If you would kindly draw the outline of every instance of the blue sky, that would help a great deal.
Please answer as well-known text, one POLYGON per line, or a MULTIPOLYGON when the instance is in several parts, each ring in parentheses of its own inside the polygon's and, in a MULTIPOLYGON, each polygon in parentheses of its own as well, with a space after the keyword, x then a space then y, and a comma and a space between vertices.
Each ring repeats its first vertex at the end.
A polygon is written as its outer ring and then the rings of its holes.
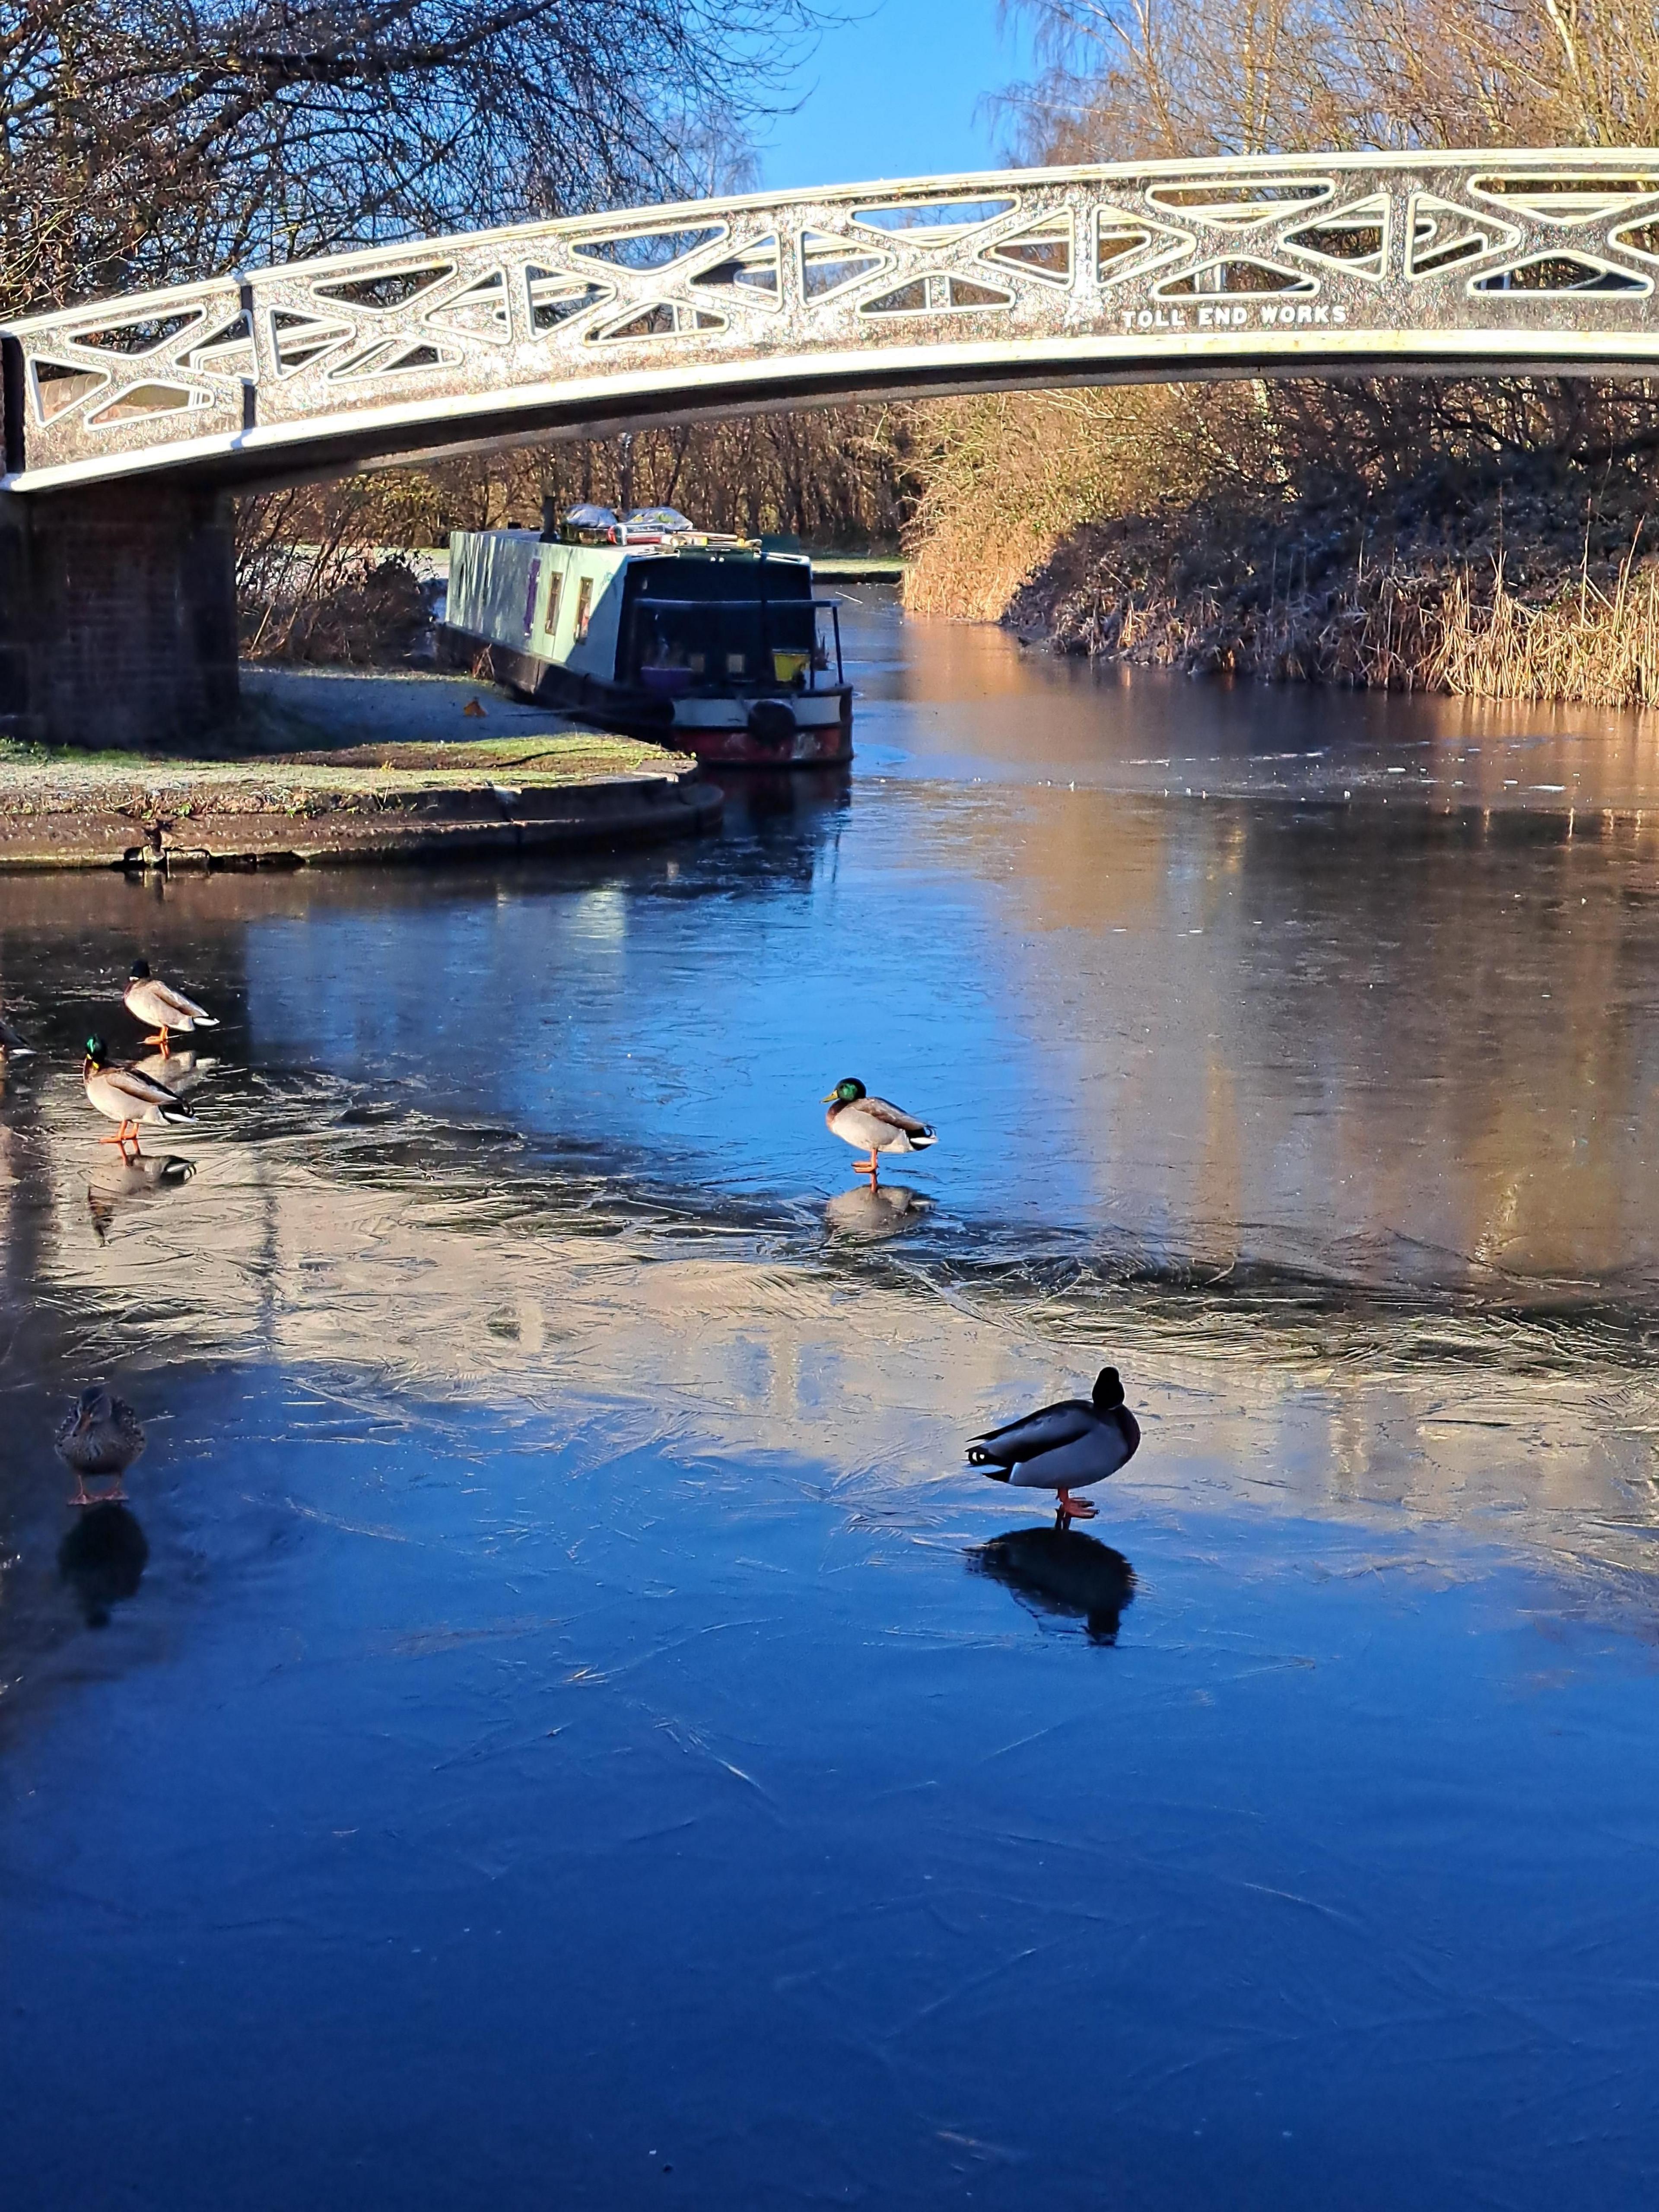
POLYGON ((996 0, 839 0, 847 21, 825 33, 815 57, 802 73, 799 112, 779 118, 762 137, 762 184, 775 189, 988 167, 998 160, 995 121, 976 112, 984 96, 1024 73, 1020 46, 1014 32, 998 28, 996 0))

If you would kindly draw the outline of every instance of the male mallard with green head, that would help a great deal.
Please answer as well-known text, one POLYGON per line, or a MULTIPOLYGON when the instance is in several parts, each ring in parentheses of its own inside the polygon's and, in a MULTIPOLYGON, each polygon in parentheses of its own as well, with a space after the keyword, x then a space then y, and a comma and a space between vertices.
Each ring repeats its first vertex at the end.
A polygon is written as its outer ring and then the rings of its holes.
POLYGON ((137 1153, 138 1126, 145 1122, 179 1123, 194 1121, 194 1110, 165 1084, 136 1068, 112 1064, 103 1040, 94 1034, 88 1038, 82 1073, 86 1097, 96 1111, 121 1124, 116 1137, 100 1139, 101 1143, 119 1145, 125 1156, 130 1143, 137 1153))
POLYGON ((822 1102, 830 1109, 825 1121, 829 1130, 855 1148, 867 1149, 869 1158, 855 1162, 855 1172, 871 1176, 873 1188, 878 1174, 878 1152, 908 1153, 929 1147, 938 1140, 933 1127, 884 1099, 868 1095, 861 1080, 844 1078, 822 1102))

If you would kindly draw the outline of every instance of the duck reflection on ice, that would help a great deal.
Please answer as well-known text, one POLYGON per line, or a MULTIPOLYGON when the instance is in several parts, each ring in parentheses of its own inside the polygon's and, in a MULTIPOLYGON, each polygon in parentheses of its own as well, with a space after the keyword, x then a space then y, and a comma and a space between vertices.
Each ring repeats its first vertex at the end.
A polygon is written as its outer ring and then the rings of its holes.
POLYGON ((157 1196, 182 1188, 196 1173, 195 1162, 179 1156, 140 1155, 103 1158, 89 1179, 87 1195, 89 1211, 99 1241, 103 1242, 119 1209, 137 1200, 157 1196))
POLYGON ((112 1607, 137 1595, 149 1557, 149 1543, 137 1518, 123 1503, 100 1501, 79 1516, 58 1547, 58 1559, 61 1579, 73 1589, 88 1627, 100 1628, 109 1625, 112 1607))
POLYGON ((836 1194, 826 1202, 825 1226, 831 1234, 870 1240, 891 1237, 915 1226, 923 1219, 934 1201, 927 1194, 902 1185, 863 1186, 836 1194))
POLYGON ((216 1058, 188 1049, 165 1054, 158 1052, 147 1054, 131 1062, 138 1072, 167 1085, 178 1096, 183 1096, 200 1086, 219 1063, 216 1058))
POLYGON ((1133 1601, 1136 1586, 1133 1569, 1123 1553, 1094 1538, 1068 1528, 1038 1526, 1007 1531, 969 1553, 969 1570, 999 1581, 1036 1612, 1085 1620, 1091 1641, 1105 1644, 1115 1643, 1121 1613, 1133 1601))

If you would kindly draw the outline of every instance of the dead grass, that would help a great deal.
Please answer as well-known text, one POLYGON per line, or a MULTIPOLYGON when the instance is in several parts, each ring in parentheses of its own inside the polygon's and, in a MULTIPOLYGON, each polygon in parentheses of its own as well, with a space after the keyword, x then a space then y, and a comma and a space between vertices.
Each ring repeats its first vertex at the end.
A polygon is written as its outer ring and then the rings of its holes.
MULTIPOLYGON (((1190 671, 1504 698, 1620 706, 1659 702, 1659 533, 1649 530, 1652 455, 1645 438, 1601 453, 1526 444, 1529 417, 1501 445, 1427 453, 1423 424, 1401 418, 1401 466, 1360 471, 1343 448, 1350 416, 1317 414, 1323 395, 1244 384, 1008 395, 918 408, 921 495, 908 544, 907 605, 918 613, 1009 623, 1069 652, 1190 671)), ((1386 443, 1396 394, 1379 392, 1370 444, 1386 443)))
POLYGON ((1443 577, 1389 566, 1334 592, 1283 595, 1260 609, 1243 608, 1215 591, 1072 595, 1054 632, 1060 650, 1182 671, 1530 702, 1565 701, 1612 708, 1659 702, 1659 566, 1637 568, 1632 556, 1608 590, 1583 574, 1577 588, 1531 603, 1507 586, 1501 563, 1485 589, 1468 567, 1443 577))
POLYGON ((1474 599, 1468 575, 1455 579, 1441 603, 1420 688, 1466 696, 1530 701, 1563 700, 1613 708, 1659 702, 1659 568, 1636 570, 1634 545, 1611 593, 1584 578, 1578 593, 1545 605, 1528 605, 1505 588, 1501 571, 1485 605, 1474 599))
POLYGON ((1000 621, 1024 585, 1042 570, 1073 532, 1092 516, 1143 506, 1172 485, 1195 495, 1200 479, 1191 465, 1186 396, 1179 387, 1144 386, 1122 389, 1002 394, 932 403, 914 411, 918 474, 923 486, 906 534, 905 605, 917 613, 972 621, 1000 621))
POLYGON ((1185 671, 1527 701, 1626 706, 1659 702, 1659 560, 1650 548, 1648 483, 1642 467, 1592 474, 1554 455, 1435 467, 1371 503, 1340 481, 1294 498, 1253 489, 1218 500, 1169 502, 1073 531, 1015 597, 1006 617, 1028 637, 1046 636, 1061 651, 1185 671))

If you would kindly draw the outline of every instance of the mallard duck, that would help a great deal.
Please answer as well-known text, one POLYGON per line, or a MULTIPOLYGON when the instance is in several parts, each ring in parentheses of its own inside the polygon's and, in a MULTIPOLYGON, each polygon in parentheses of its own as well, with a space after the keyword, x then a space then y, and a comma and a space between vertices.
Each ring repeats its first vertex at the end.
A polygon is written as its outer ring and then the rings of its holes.
POLYGON ((33 1048, 27 1044, 21 1035, 6 1018, 3 1013, 0 1012, 0 1063, 9 1054, 25 1056, 32 1054, 33 1048))
POLYGON ((884 1152, 906 1153, 927 1148, 938 1141, 933 1128, 885 1100, 867 1095, 864 1084, 857 1079, 843 1079, 825 1098, 827 1128, 854 1147, 867 1149, 870 1158, 855 1163, 855 1172, 870 1175, 873 1184, 878 1174, 878 1154, 884 1152))
POLYGON ((1140 1441, 1139 1425, 1127 1407, 1118 1370, 1107 1366, 1098 1375, 1090 1401, 1074 1400, 1054 1403, 969 1442, 968 1462, 984 1468, 989 1478, 1018 1486, 1053 1489, 1059 1494, 1056 1527, 1066 1527, 1073 1518, 1094 1518, 1097 1510, 1091 1501, 1072 1498, 1072 1490, 1086 1487, 1115 1474, 1133 1456, 1140 1441))
POLYGON ((155 1032, 143 1041, 159 1045, 163 1057, 167 1056, 169 1032, 189 1034, 199 1029, 218 1027, 218 1021, 197 1003, 153 975, 148 963, 143 958, 134 961, 123 1003, 139 1022, 155 1024, 155 1032))
POLYGON ((55 1433, 54 1446, 58 1455, 76 1476, 76 1492, 70 1502, 81 1506, 124 1498, 120 1479, 145 1448, 145 1434, 132 1407, 101 1384, 83 1389, 55 1433), (117 1487, 94 1501, 85 1489, 85 1478, 113 1479, 117 1487))
POLYGON ((119 1145, 125 1156, 129 1143, 137 1151, 137 1130, 143 1122, 187 1123, 195 1120, 194 1111, 166 1085, 136 1068, 112 1064, 102 1038, 94 1035, 88 1038, 82 1073, 86 1097, 94 1109, 121 1124, 116 1137, 99 1140, 119 1145))

